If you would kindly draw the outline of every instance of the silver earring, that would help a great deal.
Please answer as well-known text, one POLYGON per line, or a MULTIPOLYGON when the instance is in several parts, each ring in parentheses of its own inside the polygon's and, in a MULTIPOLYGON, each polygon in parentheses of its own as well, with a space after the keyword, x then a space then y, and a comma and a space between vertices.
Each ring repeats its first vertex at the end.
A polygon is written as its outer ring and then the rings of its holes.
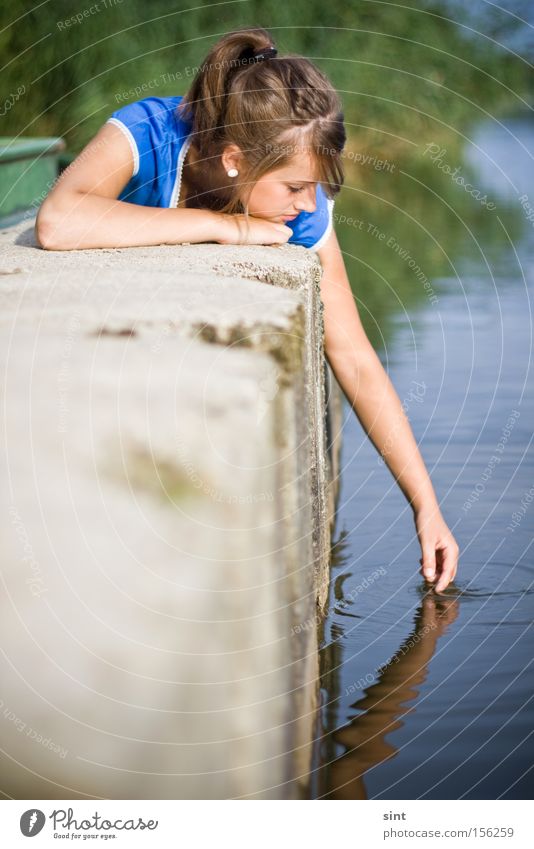
POLYGON ((232 168, 227 171, 228 178, 229 177, 233 178, 237 176, 238 176, 239 171, 235 168, 232 168))

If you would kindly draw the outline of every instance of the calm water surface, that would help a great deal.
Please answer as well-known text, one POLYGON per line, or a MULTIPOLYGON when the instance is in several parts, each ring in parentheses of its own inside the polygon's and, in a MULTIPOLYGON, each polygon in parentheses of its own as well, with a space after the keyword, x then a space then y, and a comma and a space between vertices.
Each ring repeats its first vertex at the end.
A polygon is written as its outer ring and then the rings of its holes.
MULTIPOLYGON (((312 783, 313 798, 426 799, 531 798, 533 755, 533 583, 534 467, 531 446, 534 417, 532 385, 532 309, 534 298, 534 224, 527 221, 518 197, 525 194, 534 209, 534 122, 519 118, 479 126, 462 163, 463 172, 497 207, 491 211, 451 181, 436 164, 428 164, 428 181, 416 181, 407 168, 397 175, 397 194, 407 189, 401 211, 366 208, 358 193, 350 199, 350 212, 366 221, 357 233, 338 227, 353 287, 368 330, 406 408, 448 522, 462 548, 460 566, 455 584, 439 597, 426 592, 419 573, 419 551, 410 508, 347 405, 345 412, 342 475, 328 612, 321 634, 322 705, 312 783), (368 231, 378 221, 379 231, 391 235, 406 253, 403 257, 368 231), (424 272, 432 289, 418 276, 410 259, 424 272), (429 184, 433 174, 440 180, 438 188, 429 184), (405 222, 407 211, 417 220, 405 222)), ((393 175, 383 175, 383 186, 390 188, 393 175)))

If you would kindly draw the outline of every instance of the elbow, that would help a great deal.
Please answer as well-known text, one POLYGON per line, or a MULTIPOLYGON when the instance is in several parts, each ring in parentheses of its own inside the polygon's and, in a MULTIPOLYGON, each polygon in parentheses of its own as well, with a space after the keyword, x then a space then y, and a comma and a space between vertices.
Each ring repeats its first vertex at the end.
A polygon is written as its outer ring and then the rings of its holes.
POLYGON ((332 369, 337 379, 356 381, 359 386, 372 386, 383 376, 383 368, 376 353, 370 344, 361 346, 349 342, 342 344, 338 341, 325 346, 325 354, 332 369))
POLYGON ((65 240, 61 235, 61 227, 58 218, 50 208, 43 204, 39 210, 35 224, 35 236, 38 244, 43 250, 55 251, 68 250, 69 248, 65 240))
POLYGON ((56 238, 57 228, 53 224, 51 216, 44 212, 43 213, 42 207, 38 214, 35 224, 35 235, 37 243, 42 249, 49 250, 57 250, 57 236, 56 238))

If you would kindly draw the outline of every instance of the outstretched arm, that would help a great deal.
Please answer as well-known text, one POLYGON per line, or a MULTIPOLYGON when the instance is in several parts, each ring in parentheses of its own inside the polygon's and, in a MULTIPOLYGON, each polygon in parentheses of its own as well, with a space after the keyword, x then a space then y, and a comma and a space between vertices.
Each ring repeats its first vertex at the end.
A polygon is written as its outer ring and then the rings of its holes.
POLYGON ((454 577, 457 569, 458 547, 441 514, 433 487, 410 426, 398 396, 378 357, 364 331, 347 275, 343 258, 335 232, 318 252, 323 269, 321 295, 324 306, 325 340, 325 353, 343 391, 369 437, 382 456, 414 511, 415 524, 422 551, 421 570, 427 581, 434 582, 436 591, 442 591, 454 577))

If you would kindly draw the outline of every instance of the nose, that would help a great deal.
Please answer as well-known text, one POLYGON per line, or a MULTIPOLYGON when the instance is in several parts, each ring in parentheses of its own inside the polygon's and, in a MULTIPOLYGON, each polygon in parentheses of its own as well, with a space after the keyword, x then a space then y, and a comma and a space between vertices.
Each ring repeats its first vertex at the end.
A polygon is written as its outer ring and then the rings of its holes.
POLYGON ((314 212, 316 208, 316 184, 310 184, 299 196, 297 201, 294 203, 295 207, 299 209, 299 211, 314 212))

